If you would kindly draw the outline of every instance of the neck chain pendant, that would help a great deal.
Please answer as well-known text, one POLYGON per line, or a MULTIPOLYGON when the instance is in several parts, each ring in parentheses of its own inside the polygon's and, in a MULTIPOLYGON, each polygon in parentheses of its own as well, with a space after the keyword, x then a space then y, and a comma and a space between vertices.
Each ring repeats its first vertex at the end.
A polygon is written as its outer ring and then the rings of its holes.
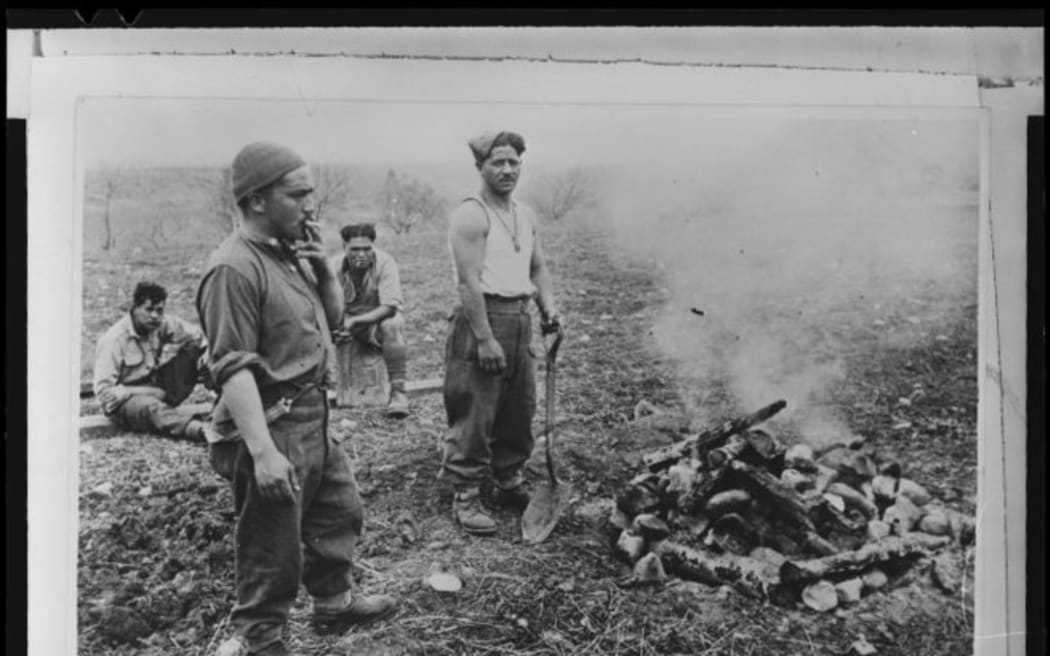
POLYGON ((516 207, 512 204, 510 207, 513 214, 513 228, 512 230, 498 208, 491 206, 498 219, 507 232, 511 239, 515 252, 521 252, 521 246, 518 235, 519 227, 517 217, 516 207))

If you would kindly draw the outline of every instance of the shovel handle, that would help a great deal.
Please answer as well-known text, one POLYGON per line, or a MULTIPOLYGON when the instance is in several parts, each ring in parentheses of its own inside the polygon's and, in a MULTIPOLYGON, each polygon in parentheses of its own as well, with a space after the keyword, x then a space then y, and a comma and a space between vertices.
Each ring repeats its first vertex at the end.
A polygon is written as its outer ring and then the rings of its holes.
POLYGON ((553 338, 550 345, 546 347, 545 398, 545 431, 546 435, 545 444, 546 465, 552 485, 557 485, 557 480, 554 468, 551 447, 554 438, 555 416, 555 392, 556 358, 563 336, 563 331, 559 327, 552 332, 553 338))
POLYGON ((545 345, 546 352, 545 353, 547 365, 550 365, 554 363, 561 343, 563 338, 563 333, 560 326, 556 326, 552 331, 543 333, 545 344, 549 335, 554 335, 550 343, 545 345))

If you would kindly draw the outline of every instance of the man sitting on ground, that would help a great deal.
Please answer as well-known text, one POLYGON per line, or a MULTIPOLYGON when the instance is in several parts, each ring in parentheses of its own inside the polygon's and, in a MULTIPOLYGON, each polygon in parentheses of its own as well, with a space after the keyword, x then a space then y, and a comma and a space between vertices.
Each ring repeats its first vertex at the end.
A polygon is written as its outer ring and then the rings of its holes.
POLYGON ((141 282, 135 287, 131 311, 108 329, 97 343, 93 383, 94 392, 105 414, 119 426, 127 430, 157 434, 174 438, 205 442, 206 423, 177 408, 192 392, 199 378, 199 362, 207 346, 202 331, 194 325, 175 317, 164 314, 167 291, 161 286, 151 282, 141 282))
POLYGON ((340 232, 344 245, 344 254, 335 265, 345 294, 345 305, 342 327, 344 333, 381 352, 387 368, 391 389, 388 410, 389 417, 403 418, 410 413, 405 389, 407 365, 407 348, 403 334, 404 323, 401 310, 403 303, 397 263, 391 255, 375 247, 376 233, 374 223, 359 223, 344 226, 340 232))

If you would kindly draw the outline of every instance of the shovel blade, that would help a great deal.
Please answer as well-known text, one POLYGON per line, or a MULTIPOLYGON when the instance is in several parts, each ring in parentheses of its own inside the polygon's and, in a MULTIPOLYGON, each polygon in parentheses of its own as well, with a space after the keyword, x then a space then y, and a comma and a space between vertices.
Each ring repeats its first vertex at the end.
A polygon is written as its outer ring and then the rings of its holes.
POLYGON ((553 485, 544 483, 534 491, 529 503, 522 516, 522 535, 525 542, 535 544, 542 542, 552 533, 558 521, 569 501, 572 491, 569 485, 562 483, 553 485))

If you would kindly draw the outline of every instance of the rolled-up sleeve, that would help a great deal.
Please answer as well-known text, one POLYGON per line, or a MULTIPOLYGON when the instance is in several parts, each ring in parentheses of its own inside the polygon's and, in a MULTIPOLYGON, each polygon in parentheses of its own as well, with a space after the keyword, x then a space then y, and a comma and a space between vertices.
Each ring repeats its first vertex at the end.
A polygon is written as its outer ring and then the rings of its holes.
POLYGON ((398 265, 392 257, 386 256, 377 263, 379 304, 399 308, 404 304, 401 288, 398 265))
POLYGON ((99 341, 96 347, 96 353, 93 377, 93 387, 96 398, 100 401, 105 412, 110 412, 117 406, 124 396, 120 378, 121 361, 119 349, 115 339, 111 339, 111 335, 105 334, 99 341))
POLYGON ((235 374, 244 368, 252 368, 258 383, 265 374, 265 367, 257 353, 259 320, 258 309, 261 305, 257 290, 245 276, 230 266, 221 265, 211 270, 202 281, 197 298, 198 311, 204 334, 209 344, 208 367, 211 377, 218 389, 235 374))
POLYGON ((166 340, 175 344, 196 343, 202 346, 205 341, 203 332, 198 326, 178 317, 173 316, 164 317, 165 319, 166 340))

